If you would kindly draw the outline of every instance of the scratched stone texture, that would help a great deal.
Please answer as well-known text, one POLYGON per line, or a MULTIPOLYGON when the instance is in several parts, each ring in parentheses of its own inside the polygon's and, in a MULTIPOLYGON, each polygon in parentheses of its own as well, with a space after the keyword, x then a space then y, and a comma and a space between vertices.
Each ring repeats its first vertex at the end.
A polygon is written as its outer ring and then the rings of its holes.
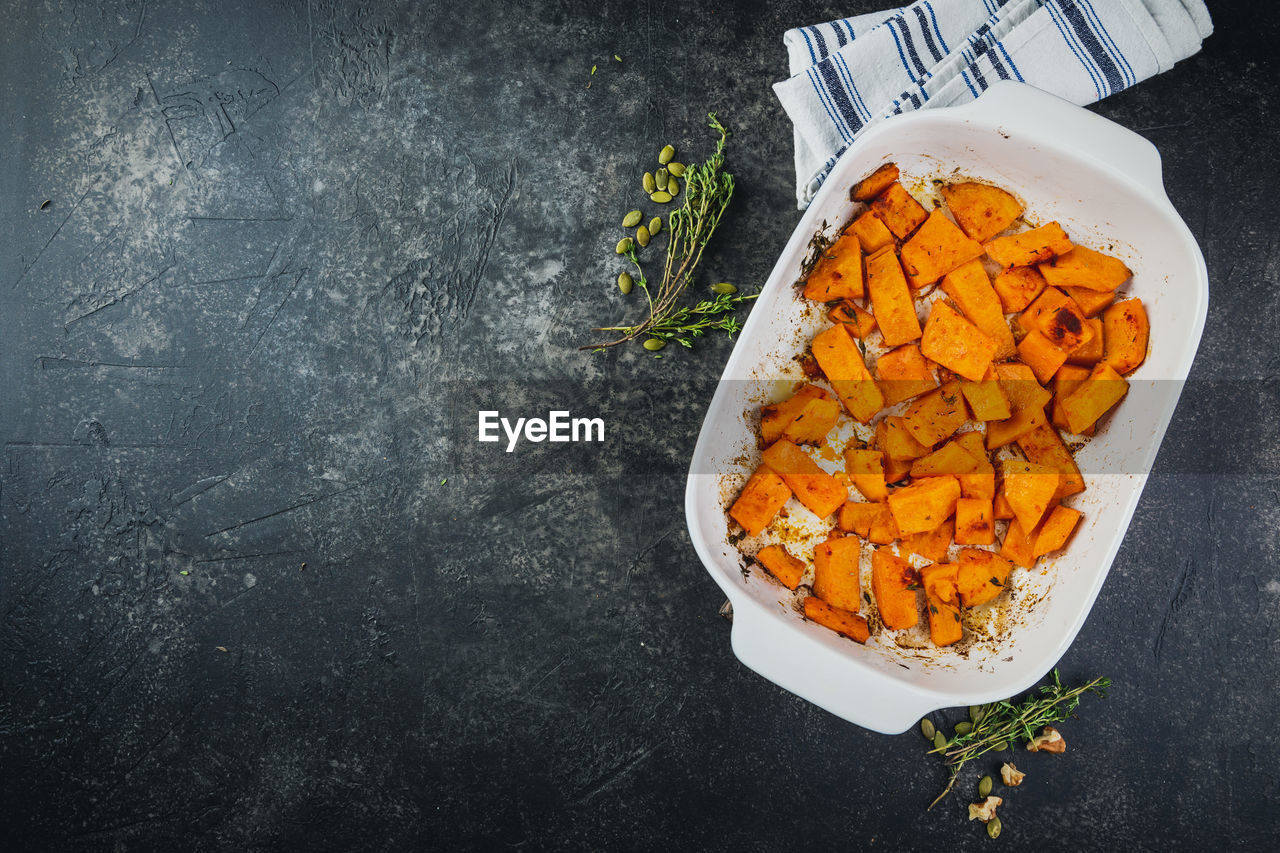
MULTIPOLYGON (((719 593, 694 556, 683 521, 682 472, 730 342, 719 338, 657 361, 633 349, 601 357, 576 352, 593 325, 634 316, 639 303, 615 291, 617 218, 637 204, 636 179, 666 141, 692 159, 708 149, 703 113, 714 107, 735 131, 729 154, 740 192, 707 261, 707 279, 761 285, 794 225, 790 129, 768 87, 785 69, 781 32, 878 3, 471 2, 9 0, 0 4, 0 567, 0 804, 7 850, 699 849, 988 849, 958 800, 924 811, 944 777, 916 733, 887 738, 850 726, 746 671, 732 656, 719 593), (612 449, 566 446, 481 457, 465 431, 485 395, 513 415, 557 405, 607 419, 612 449)), ((1200 55, 1096 108, 1160 146, 1170 195, 1204 248, 1214 295, 1194 378, 1227 382, 1185 397, 1101 598, 1061 667, 1069 682, 1107 673, 1117 685, 1065 726, 1067 755, 1018 759, 1030 778, 1004 805, 1004 845, 1059 849, 1266 849, 1280 834, 1280 545, 1279 252, 1280 106, 1277 17, 1266 3, 1214 3, 1217 31, 1200 55)))

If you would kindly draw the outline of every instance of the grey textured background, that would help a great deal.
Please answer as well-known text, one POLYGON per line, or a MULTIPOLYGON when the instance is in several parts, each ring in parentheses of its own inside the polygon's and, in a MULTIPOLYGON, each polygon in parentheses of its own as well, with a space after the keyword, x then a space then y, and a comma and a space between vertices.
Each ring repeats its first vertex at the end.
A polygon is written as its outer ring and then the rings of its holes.
MULTIPOLYGON (((987 849, 959 799, 925 812, 944 776, 916 733, 884 738, 848 725, 748 673, 731 655, 718 591, 697 562, 684 528, 681 472, 730 342, 721 338, 659 361, 630 350, 599 358, 574 351, 590 326, 636 312, 614 289, 616 218, 635 204, 635 177, 663 143, 705 152, 702 114, 714 107, 735 131, 729 155, 741 187, 705 274, 758 287, 794 226, 789 125, 767 86, 784 74, 783 30, 883 4, 599 2, 160 2, 2 3, 0 117, 0 805, 9 849, 780 849, 788 846, 987 849), (483 459, 456 437, 490 387, 504 409, 553 402, 606 418, 622 451, 574 447, 483 459)), ((1061 669, 1070 682, 1107 673, 1117 686, 1064 726, 1068 755, 1019 759, 1032 776, 1003 806, 1005 847, 1034 843, 1047 849, 1262 847, 1280 835, 1280 736, 1273 717, 1280 680, 1278 305, 1277 18, 1269 3, 1214 3, 1217 32, 1200 55, 1096 108, 1159 145, 1170 195, 1201 243, 1212 274, 1212 307, 1193 377, 1110 579, 1061 669)))

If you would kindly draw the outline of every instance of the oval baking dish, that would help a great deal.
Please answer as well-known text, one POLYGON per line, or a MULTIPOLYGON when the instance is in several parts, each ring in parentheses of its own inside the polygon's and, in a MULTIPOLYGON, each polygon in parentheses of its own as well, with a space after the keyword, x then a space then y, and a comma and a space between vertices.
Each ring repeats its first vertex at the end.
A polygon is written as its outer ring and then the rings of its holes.
POLYGON ((1208 304, 1207 274, 1199 246, 1165 195, 1158 151, 1143 138, 1093 113, 1028 86, 1005 81, 965 106, 913 112, 871 128, 843 155, 791 237, 753 309, 725 369, 705 419, 692 460, 686 491, 686 514, 692 541, 706 568, 733 604, 732 648, 742 662, 771 681, 849 721, 886 734, 902 732, 932 709, 997 701, 1029 688, 1053 667, 1075 638, 1100 590, 1133 513, 1199 344, 1208 304), (1129 399, 1075 456, 1089 487, 1075 505, 1085 516, 1067 551, 1017 579, 1022 610, 1003 624, 998 640, 959 651, 906 646, 884 631, 863 647, 805 620, 794 606, 792 594, 751 567, 733 543, 725 510, 759 460, 757 420, 760 403, 776 399, 778 386, 803 379, 796 357, 828 321, 794 291, 815 234, 833 235, 858 209, 847 191, 858 180, 888 160, 897 163, 905 176, 925 187, 932 178, 974 178, 1005 187, 1020 197, 1036 221, 1058 220, 1076 241, 1115 252, 1135 273, 1126 291, 1141 298, 1150 316, 1151 348, 1146 361, 1132 376, 1129 399))

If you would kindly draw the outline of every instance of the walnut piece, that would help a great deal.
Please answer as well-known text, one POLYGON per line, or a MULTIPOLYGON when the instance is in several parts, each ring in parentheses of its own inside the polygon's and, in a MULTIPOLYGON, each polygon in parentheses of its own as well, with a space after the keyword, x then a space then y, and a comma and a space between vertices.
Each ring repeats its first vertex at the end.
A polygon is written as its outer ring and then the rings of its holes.
POLYGON ((1011 787, 1016 787, 1021 785, 1026 774, 1018 770, 1014 764, 1010 763, 1004 763, 1000 770, 1002 779, 1005 785, 1011 787))
POLYGON ((969 805, 969 819, 972 820, 978 819, 986 823, 995 817, 995 809, 1002 804, 1003 800, 997 796, 992 795, 985 798, 982 802, 969 805))
POLYGON ((1053 753, 1064 753, 1066 748, 1065 741, 1057 730, 1050 726, 1045 726, 1041 734, 1029 742, 1026 748, 1030 751, 1041 751, 1053 753))

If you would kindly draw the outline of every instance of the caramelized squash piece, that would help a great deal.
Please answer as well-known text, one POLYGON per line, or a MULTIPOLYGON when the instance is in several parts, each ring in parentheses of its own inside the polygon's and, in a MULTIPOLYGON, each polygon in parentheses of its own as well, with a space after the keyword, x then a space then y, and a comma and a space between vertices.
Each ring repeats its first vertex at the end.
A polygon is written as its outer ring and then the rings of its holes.
POLYGON ((879 511, 872 521, 871 527, 868 538, 870 542, 879 545, 888 545, 898 540, 901 536, 894 517, 887 502, 878 504, 879 511))
POLYGON ((1017 346, 1017 353, 1022 362, 1032 369, 1037 380, 1042 383, 1048 382, 1066 361, 1068 356, 1067 351, 1055 345, 1044 335, 1036 330, 1027 334, 1017 346))
POLYGON ((1003 486, 1005 495, 1017 521, 1021 523, 1023 530, 1033 530, 1054 501, 1059 482, 1059 474, 1049 466, 1013 459, 1004 459, 1003 464, 1003 486))
POLYGON ((972 239, 979 242, 985 242, 1011 226, 1023 212, 1023 206, 1013 195, 1000 188, 976 182, 965 182, 943 186, 941 193, 960 228, 972 239))
POLYGON ((760 465, 748 480, 739 496, 729 511, 729 515, 745 529, 750 536, 759 535, 769 524, 791 496, 791 490, 779 476, 765 465, 760 465))
POLYGON ((898 259, 892 248, 886 248, 866 258, 867 287, 872 309, 886 345, 893 347, 919 339, 922 333, 912 296, 898 259))
MULTIPOLYGON (((1057 428, 1070 430, 1061 406, 1061 401, 1087 379, 1091 372, 1090 368, 1067 363, 1063 365, 1055 375, 1053 382, 1054 399, 1052 408, 1051 423, 1057 428)), ((1091 425, 1083 435, 1092 435, 1095 428, 1091 425)))
POLYGON ((1074 365, 1093 365, 1101 361, 1104 355, 1104 324, 1102 318, 1089 318, 1084 322, 1089 329, 1087 339, 1068 354, 1067 363, 1074 365))
POLYGON ((780 402, 764 406, 761 410, 761 434, 765 445, 771 444, 781 437, 786 428, 812 399, 829 399, 829 394, 817 385, 805 384, 789 398, 780 402))
POLYGON ((1085 491, 1085 483, 1074 459, 1056 429, 1046 423, 1021 435, 1016 441, 1028 461, 1051 468, 1059 474, 1059 484, 1054 496, 1055 501, 1085 491))
POLYGON ((997 274, 992 283, 1001 302, 1004 313, 1014 313, 1024 310, 1039 294, 1048 285, 1035 267, 1023 266, 1003 270, 997 274))
POLYGON ((848 230, 856 236, 865 254, 871 254, 886 246, 892 245, 895 241, 895 237, 881 219, 875 215, 873 211, 867 209, 851 223, 848 230))
POLYGON ((783 437, 797 444, 807 444, 820 445, 839 419, 840 403, 827 397, 810 399, 783 431, 783 437))
POLYGON ((981 257, 983 250, 981 243, 968 237, 938 208, 929 213, 925 221, 901 248, 901 261, 911 287, 916 290, 931 284, 963 264, 981 257))
POLYGON ((957 587, 960 598, 965 607, 975 607, 995 599, 1005 588, 1012 569, 1010 561, 999 555, 990 551, 976 548, 965 548, 960 551, 958 559, 957 587))
POLYGON ((896 630, 911 628, 917 624, 919 615, 917 606, 919 583, 918 574, 909 562, 896 556, 886 549, 880 548, 873 551, 871 560, 872 590, 881 619, 887 629, 896 630))
POLYGON ((827 518, 844 503, 848 496, 847 486, 825 471, 796 445, 781 438, 762 453, 764 463, 779 475, 803 505, 820 518, 827 518))
POLYGON ((1096 423, 1099 418, 1122 400, 1127 393, 1128 383, 1109 363, 1103 362, 1094 368, 1087 379, 1061 401, 1062 412, 1071 432, 1079 434, 1084 430, 1096 423))
POLYGON ((1056 287, 1073 287, 1096 291, 1113 291, 1131 278, 1133 274, 1124 263, 1115 257, 1078 245, 1039 266, 1040 272, 1049 284, 1056 287))
POLYGON ((1054 508, 1042 523, 1035 536, 1032 551, 1033 557, 1039 557, 1059 550, 1065 546, 1082 514, 1077 510, 1059 505, 1054 508))
POLYGON ((1055 221, 1030 230, 993 239, 984 244, 984 249, 988 257, 1003 268, 1026 266, 1039 263, 1069 251, 1073 246, 1060 225, 1055 221))
POLYGON ((1030 535, 1025 532, 1020 522, 1015 517, 1010 523, 998 555, 1021 567, 1028 568, 1034 567, 1037 558, 1034 553, 1033 540, 1030 535))
POLYGON ((829 302, 842 299, 862 298, 864 294, 862 250, 856 234, 844 234, 825 250, 807 278, 803 293, 806 298, 821 302, 829 302))
POLYGON ((932 390, 938 386, 938 382, 918 346, 914 344, 906 344, 881 355, 876 362, 876 376, 887 407, 932 390))
POLYGON ((952 440, 930 454, 913 461, 911 469, 911 477, 917 478, 946 475, 958 476, 979 470, 979 460, 974 458, 959 442, 952 440))
POLYGON ((888 489, 885 480, 882 451, 865 449, 849 446, 844 452, 846 471, 853 484, 869 502, 882 502, 887 499, 888 489))
POLYGON ((1062 287, 1061 290, 1075 301, 1086 317, 1090 318, 1095 316, 1113 302, 1115 297, 1115 291, 1097 291, 1072 287, 1062 287))
POLYGON ((961 390, 974 419, 980 421, 1006 420, 1012 413, 1008 396, 998 379, 994 368, 989 368, 982 381, 976 382, 965 381, 961 385, 961 390))
POLYGON ((898 180, 899 172, 897 165, 891 162, 886 162, 852 188, 851 195, 851 201, 868 201, 878 196, 892 184, 898 180))
POLYGON ((970 381, 979 381, 984 378, 998 347, 997 342, 982 332, 977 327, 944 301, 938 300, 933 303, 922 337, 921 352, 929 358, 970 381))
POLYGON ((805 572, 805 566, 804 562, 790 554, 784 546, 774 544, 763 547, 755 556, 755 560, 787 588, 795 590, 798 586, 805 572))
POLYGON ((900 535, 908 535, 932 530, 940 525, 954 513, 956 503, 960 496, 959 480, 955 476, 944 475, 924 478, 907 486, 898 489, 889 495, 888 505, 896 523, 900 535))
MULTIPOLYGON (((889 416, 882 419, 876 426, 876 444, 890 460, 912 460, 924 456, 930 452, 930 447, 920 443, 906 426, 905 419, 901 416, 889 416)), ((888 480, 889 483, 897 480, 888 480)))
POLYGON ((1103 312, 1104 338, 1104 361, 1121 375, 1130 373, 1145 361, 1149 336, 1149 322, 1147 314, 1140 300, 1135 298, 1115 303, 1103 312))
POLYGON ((839 509, 838 520, 838 526, 840 530, 854 533, 865 539, 869 538, 872 524, 884 505, 877 503, 855 502, 847 502, 839 509))
POLYGON ((865 644, 870 636, 869 625, 864 617, 832 606, 815 596, 807 596, 804 600, 804 611, 806 618, 856 642, 865 644))
POLYGON ((855 536, 838 536, 816 545, 814 552, 814 594, 833 606, 855 613, 859 611, 862 591, 859 570, 861 547, 860 539, 855 536))
POLYGON ((844 300, 832 307, 827 314, 828 320, 834 324, 843 324, 848 332, 856 339, 864 340, 878 327, 874 316, 852 301, 844 300))
POLYGON ((959 611, 959 597, 956 583, 957 577, 957 566, 937 564, 921 570, 921 575, 926 594, 927 609, 929 617, 931 639, 934 644, 941 647, 953 644, 961 639, 963 633, 959 611))
POLYGON ((924 208, 896 180, 871 202, 870 207, 874 214, 882 220, 890 231, 899 239, 905 239, 924 222, 928 215, 924 208))
POLYGON ((943 278, 941 288, 956 304, 967 319, 986 335, 996 341, 995 361, 1010 358, 1015 352, 1014 337, 1005 318, 1002 304, 981 261, 973 260, 954 269, 943 278))
POLYGON ((883 395, 873 379, 860 350, 843 325, 830 327, 816 336, 811 346, 815 360, 845 407, 854 418, 864 423, 870 420, 884 405, 883 395))

